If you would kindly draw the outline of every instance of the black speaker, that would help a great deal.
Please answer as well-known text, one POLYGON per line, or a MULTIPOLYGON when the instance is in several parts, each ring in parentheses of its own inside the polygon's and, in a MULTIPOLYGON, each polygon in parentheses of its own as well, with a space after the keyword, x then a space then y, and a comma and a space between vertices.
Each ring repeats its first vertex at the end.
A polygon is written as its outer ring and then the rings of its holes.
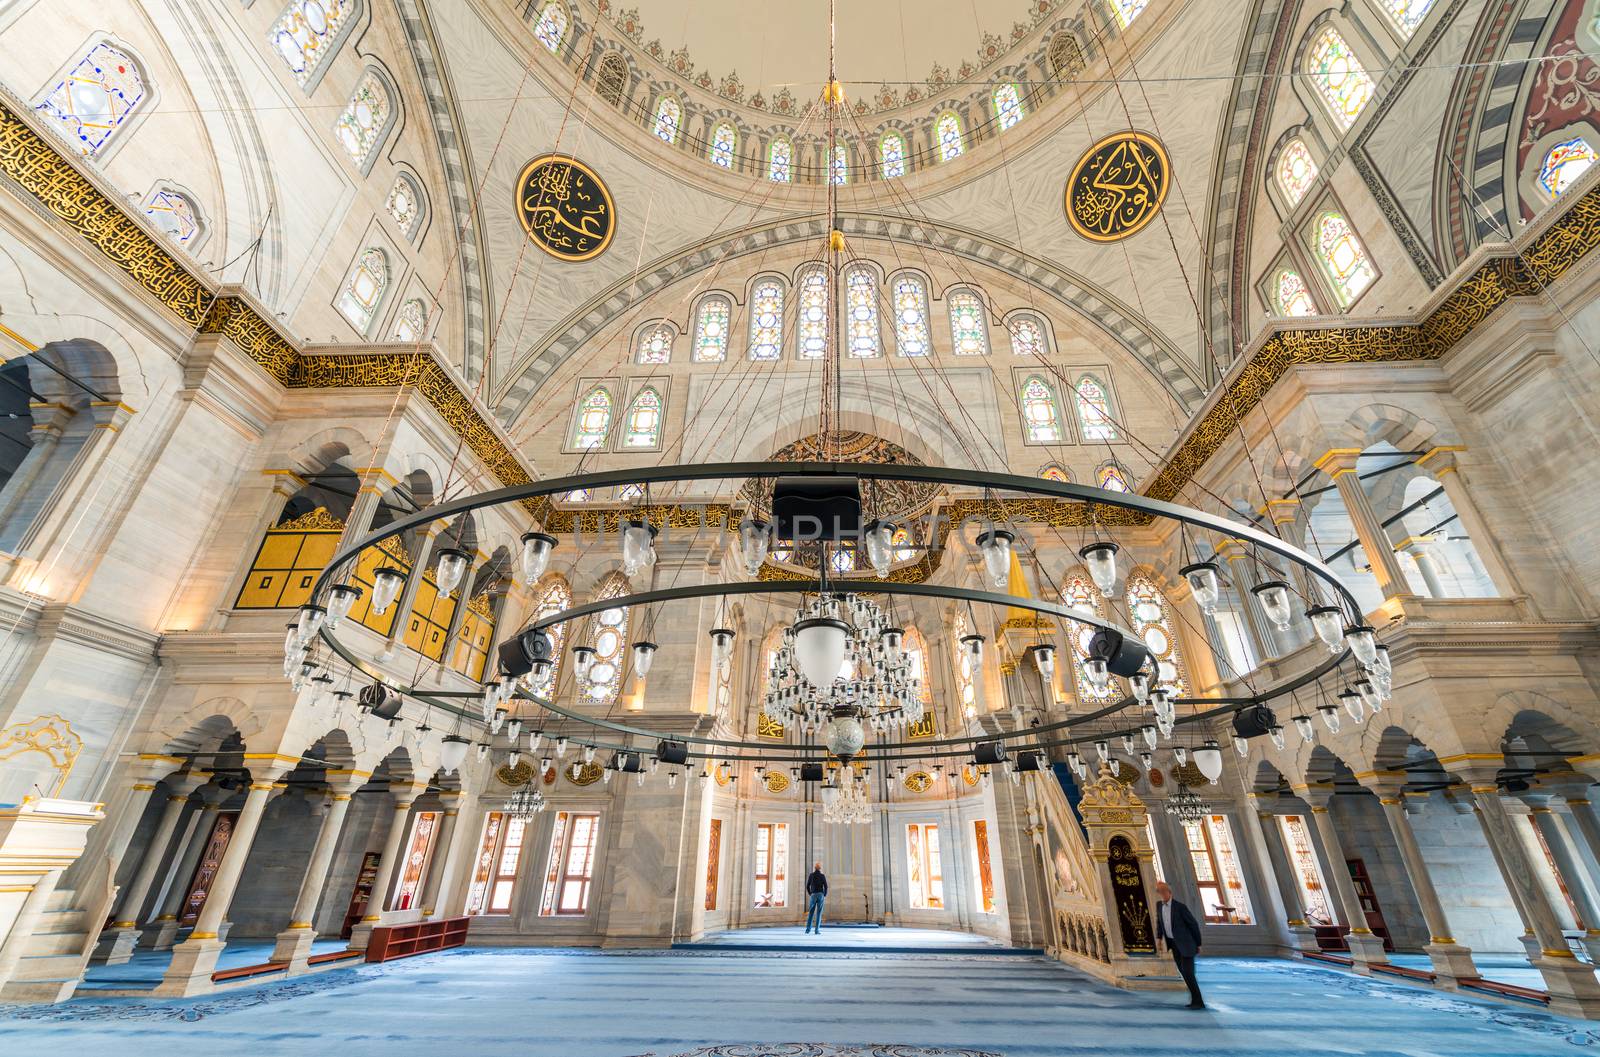
POLYGON ((1090 641, 1088 651, 1091 656, 1104 658, 1111 674, 1126 678, 1143 668, 1150 656, 1150 651, 1140 642, 1134 639, 1126 638, 1117 632, 1101 629, 1095 632, 1090 641))
POLYGON ((814 763, 802 763, 800 769, 800 780, 808 782, 822 781, 824 777, 824 767, 821 762, 814 763))
POLYGON ((838 540, 858 537, 861 523, 860 483, 856 478, 787 476, 778 478, 774 487, 772 507, 775 538, 788 540, 838 540))
POLYGON ((553 645, 548 635, 540 630, 529 628, 511 637, 500 645, 498 652, 499 669, 505 676, 516 677, 528 674, 536 661, 550 661, 553 656, 553 645))
POLYGON ((680 742, 662 741, 658 744, 655 757, 663 763, 673 765, 682 765, 686 763, 688 756, 687 744, 680 742))
POLYGON ((1003 761, 1006 757, 1004 744, 999 741, 988 741, 979 743, 974 747, 975 762, 980 765, 994 765, 1003 761))
POLYGON ((362 689, 358 696, 359 704, 379 719, 392 720, 398 716, 402 705, 402 697, 381 683, 375 683, 362 689))
POLYGON ((1018 754, 1015 766, 1017 771, 1022 772, 1040 771, 1042 753, 1030 751, 1018 754))
POLYGON ((1236 735, 1247 739, 1265 735, 1276 722, 1275 713, 1266 705, 1257 705, 1235 712, 1233 716, 1233 727, 1236 735))
POLYGON ((637 773, 643 769, 641 754, 637 752, 618 752, 613 755, 612 764, 613 769, 626 773, 637 773))

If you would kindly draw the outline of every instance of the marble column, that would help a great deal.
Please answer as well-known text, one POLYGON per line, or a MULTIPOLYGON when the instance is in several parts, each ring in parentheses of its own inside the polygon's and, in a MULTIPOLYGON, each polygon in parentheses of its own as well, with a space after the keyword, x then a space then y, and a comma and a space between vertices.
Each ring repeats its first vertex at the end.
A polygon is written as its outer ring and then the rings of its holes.
MULTIPOLYGON (((1271 871, 1282 902, 1291 949, 1302 951, 1314 951, 1319 949, 1315 934, 1307 920, 1294 869, 1278 831, 1275 812, 1263 809, 1256 812, 1256 823, 1271 871)), ((1263 801, 1255 793, 1258 805, 1263 801)))
POLYGON ((396 782, 389 785, 394 801, 390 822, 364 918, 353 928, 349 943, 349 950, 365 950, 373 927, 381 922, 397 872, 411 807, 416 797, 426 790, 426 783, 410 783, 396 782))
POLYGON ((1439 578, 1437 566, 1431 553, 1432 541, 1415 537, 1409 537, 1400 543, 1397 550, 1410 556, 1422 579, 1430 597, 1437 599, 1446 597, 1447 593, 1439 578))
POLYGON ((1585 871, 1560 822, 1552 811, 1551 802, 1557 798, 1548 794, 1523 797, 1529 803, 1532 820, 1549 851, 1562 885, 1581 918, 1584 933, 1583 942, 1592 963, 1600 964, 1600 910, 1591 895, 1585 880, 1585 871))
POLYGON ((1357 473, 1360 449, 1332 449, 1317 460, 1316 465, 1333 480, 1381 591, 1386 599, 1413 595, 1388 534, 1367 495, 1357 473))
POLYGON ((166 896, 161 902, 158 916, 146 924, 155 926, 155 931, 144 930, 148 946, 155 950, 168 950, 175 944, 180 927, 178 919, 190 880, 193 876, 222 806, 228 797, 228 790, 213 786, 201 790, 189 798, 200 803, 193 826, 188 831, 180 848, 176 850, 166 896))
POLYGON ((333 856, 338 844, 353 792, 367 781, 364 774, 330 781, 327 806, 321 820, 317 838, 308 860, 288 927, 277 935, 270 961, 288 964, 290 976, 309 971, 308 961, 316 934, 313 924, 333 856))
POLYGON ((459 825, 459 813, 463 797, 459 790, 444 790, 439 794, 442 805, 442 817, 420 902, 423 918, 450 916, 440 910, 449 904, 440 899, 445 881, 459 860, 458 853, 462 829, 459 825))
POLYGON ((1461 448, 1441 446, 1424 453, 1417 461, 1418 466, 1430 472, 1444 490, 1481 563, 1488 578, 1503 598, 1523 597, 1524 593, 1516 577, 1500 550, 1494 533, 1482 516, 1461 473, 1459 455, 1461 448))
POLYGON ((1239 604, 1245 618, 1245 627, 1251 639, 1252 651, 1258 659, 1258 665, 1266 663, 1278 655, 1278 644, 1271 628, 1249 588, 1254 581, 1250 568, 1251 561, 1246 545, 1239 539, 1226 539, 1219 542, 1215 552, 1215 557, 1226 564, 1226 576, 1238 598, 1239 604))
POLYGON ((231 837, 195 926, 187 939, 173 949, 173 957, 162 981, 152 993, 158 996, 179 997, 211 991, 212 975, 225 943, 218 934, 229 909, 268 801, 284 788, 279 779, 291 768, 282 765, 255 770, 231 837))
POLYGON ((1329 811, 1331 791, 1319 788, 1294 787, 1295 792, 1311 806, 1312 816, 1329 862, 1330 881, 1349 927, 1346 939, 1357 972, 1368 973, 1371 965, 1388 963, 1382 940, 1372 933, 1366 922, 1365 912, 1353 883, 1337 829, 1329 811))
MULTIPOLYGON (((1564 798, 1568 812, 1566 817, 1570 822, 1570 828, 1577 834, 1577 838, 1585 844, 1590 854, 1596 861, 1600 863, 1600 822, 1588 797, 1580 794, 1572 794, 1564 798)), ((1590 878, 1599 884, 1600 878, 1590 878)))
POLYGON ((201 771, 172 776, 165 780, 169 794, 156 828, 149 839, 138 872, 119 896, 113 925, 102 934, 92 960, 110 965, 123 964, 130 960, 140 935, 138 924, 142 910, 172 841, 173 834, 189 800, 190 794, 210 780, 210 772, 201 771))

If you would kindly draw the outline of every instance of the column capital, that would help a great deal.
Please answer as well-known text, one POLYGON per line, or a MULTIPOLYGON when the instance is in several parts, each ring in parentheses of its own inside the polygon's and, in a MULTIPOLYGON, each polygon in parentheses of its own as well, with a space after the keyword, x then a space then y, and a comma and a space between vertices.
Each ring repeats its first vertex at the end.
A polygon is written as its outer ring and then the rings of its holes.
POLYGON ((1591 753, 1577 756, 1568 757, 1566 762, 1574 771, 1593 782, 1600 782, 1600 753, 1591 753))
POLYGON ((195 792, 208 784, 213 777, 210 771, 191 771, 169 776, 164 780, 169 790, 169 799, 185 801, 195 792))
POLYGON ((1355 472, 1358 460, 1364 449, 1356 448, 1332 448, 1314 461, 1314 466, 1325 473, 1331 478, 1336 478, 1345 474, 1355 472))
POLYGON ((181 769, 188 761, 182 757, 159 754, 140 754, 129 763, 128 780, 132 786, 153 786, 181 769))
POLYGON ((1381 771, 1375 770, 1358 773, 1354 775, 1359 784, 1376 795, 1385 803, 1401 803, 1405 787, 1410 777, 1405 771, 1381 771))
POLYGON ((1292 524, 1297 522, 1301 515, 1301 500, 1296 497, 1268 499, 1256 512, 1266 517, 1275 525, 1292 524))
POLYGON ((1488 791, 1498 792, 1498 776, 1505 763, 1505 758, 1500 752, 1486 753, 1465 753, 1438 758, 1438 762, 1446 771, 1469 785, 1474 793, 1479 793, 1486 786, 1488 791))
POLYGON ((1423 468, 1436 478, 1444 474, 1456 471, 1458 467, 1457 454, 1468 450, 1463 445, 1438 445, 1429 450, 1416 459, 1416 465, 1423 468))
POLYGON ((1299 797, 1309 805, 1314 813, 1322 813, 1326 811, 1334 793, 1334 789, 1332 783, 1310 783, 1298 785, 1291 784, 1291 790, 1299 797))
POLYGON ((395 801, 395 810, 409 810, 416 799, 426 792, 428 785, 427 781, 417 782, 397 782, 390 782, 388 788, 395 801))

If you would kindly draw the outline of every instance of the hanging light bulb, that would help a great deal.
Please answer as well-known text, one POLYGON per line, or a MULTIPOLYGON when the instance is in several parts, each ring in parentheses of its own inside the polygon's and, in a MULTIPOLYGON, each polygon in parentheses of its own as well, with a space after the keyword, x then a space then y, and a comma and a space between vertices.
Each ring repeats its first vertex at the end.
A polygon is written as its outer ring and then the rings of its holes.
POLYGON ((1365 704, 1362 696, 1353 689, 1347 688, 1337 695, 1339 702, 1350 716, 1353 721, 1359 724, 1365 719, 1365 704))
POLYGON ((1304 743, 1311 743, 1315 741, 1315 728, 1312 719, 1305 715, 1296 715, 1292 720, 1299 735, 1304 743))
POLYGON ((508 714, 507 710, 503 707, 496 707, 493 712, 490 722, 490 730, 491 734, 498 734, 502 728, 504 724, 508 714))
POLYGON ((978 634, 971 634, 962 637, 959 641, 969 663, 969 670, 975 675, 982 665, 984 637, 978 634))
POLYGON ((1107 662, 1104 658, 1092 656, 1083 661, 1083 670, 1088 681, 1097 694, 1103 694, 1109 685, 1110 674, 1107 662))
POLYGON ((543 740, 543 735, 542 731, 534 731, 529 735, 528 746, 528 751, 531 753, 537 751, 543 740))
POLYGON ((701 773, 697 777, 698 784, 702 786, 702 787, 706 785, 709 779, 709 772, 703 769, 701 773))
POLYGON ((1275 723, 1268 728, 1268 735, 1274 746, 1277 750, 1282 751, 1285 749, 1285 733, 1284 728, 1280 725, 1275 723))
POLYGON ((1353 688, 1355 693, 1359 695, 1361 701, 1371 712, 1376 713, 1381 710, 1382 700, 1382 695, 1377 685, 1369 678, 1362 678, 1355 683, 1353 688))
POLYGON ((863 529, 862 536, 867 556, 874 571, 881 579, 888 576, 893 560, 892 540, 896 527, 893 523, 883 520, 874 520, 863 529))
POLYGON ((523 580, 526 586, 533 586, 547 571, 553 551, 558 542, 555 537, 541 532, 529 532, 521 535, 521 565, 523 580))
POLYGON ((1172 737, 1175 725, 1173 716, 1167 713, 1159 713, 1156 718, 1156 727, 1162 736, 1168 738, 1172 737))
POLYGON ((674 789, 680 772, 676 770, 673 770, 668 772, 667 778, 669 790, 674 789))
POLYGON ((609 784, 612 776, 612 768, 602 768, 602 775, 601 775, 603 784, 609 784))
POLYGON ((1103 740, 1099 740, 1095 742, 1095 748, 1099 757, 1102 762, 1109 762, 1110 758, 1110 747, 1108 742, 1103 740))
POLYGON ((1331 704, 1318 705, 1317 710, 1323 721, 1324 725, 1331 734, 1337 734, 1341 727, 1341 722, 1337 708, 1331 704))
POLYGON ((315 665, 307 661, 302 661, 291 677, 291 688, 298 693, 315 670, 315 665))
POLYGON ((1377 645, 1374 629, 1366 625, 1351 625, 1345 629, 1344 636, 1346 642, 1358 661, 1364 665, 1373 665, 1377 663, 1377 645))
POLYGON ((480 762, 486 758, 490 750, 490 745, 486 743, 476 743, 474 747, 475 751, 476 759, 480 762))
POLYGON ((1014 534, 1004 529, 991 529, 976 536, 976 543, 982 557, 988 577, 995 587, 1006 587, 1009 581, 1014 534))
POLYGON ((520 718, 511 718, 506 725, 507 738, 513 743, 517 742, 520 737, 524 721, 520 718))
POLYGON ((1342 625, 1342 613, 1337 607, 1326 605, 1319 605, 1307 609, 1306 614, 1316 635, 1331 652, 1336 653, 1340 652, 1344 645, 1342 625))
POLYGON ((547 684, 553 669, 553 663, 547 659, 539 659, 533 661, 529 672, 526 677, 529 690, 540 693, 541 688, 548 689, 547 684))
POLYGON ((468 568, 471 555, 461 548, 443 548, 438 554, 435 570, 437 588, 440 595, 446 595, 453 591, 462 581, 468 568))
POLYGON ((1083 778, 1086 772, 1086 766, 1082 758, 1075 750, 1068 754, 1067 760, 1072 771, 1079 779, 1083 778))
POLYGON ((805 680, 818 688, 831 687, 843 666, 851 629, 845 621, 830 617, 812 617, 793 624, 795 662, 805 680))
POLYGON ((1045 680, 1052 679, 1055 671, 1055 647, 1048 643, 1039 643, 1028 647, 1024 652, 1032 657, 1036 668, 1045 680))
POLYGON ((883 648, 886 659, 892 664, 899 662, 901 658, 904 638, 904 629, 897 627, 885 627, 879 634, 879 641, 883 648))
POLYGON ((372 612, 377 615, 384 614, 400 594, 405 584, 406 574, 401 570, 390 567, 381 567, 374 571, 373 583, 372 612))
POLYGON ((1233 744, 1237 755, 1241 758, 1247 757, 1249 752, 1249 745, 1247 739, 1237 735, 1233 736, 1233 744))
POLYGON ((755 519, 748 519, 740 523, 738 528, 741 560, 747 575, 753 578, 758 576, 767 556, 770 542, 770 526, 766 521, 755 519))
POLYGON ((1285 631, 1289 628, 1292 618, 1292 611, 1290 601, 1289 584, 1280 580, 1262 582, 1251 588, 1268 619, 1281 631, 1285 631))
POLYGON ((658 648, 656 643, 646 640, 641 640, 632 644, 632 658, 634 669, 638 675, 642 677, 648 675, 658 648))
POLYGON ((1123 750, 1126 754, 1132 755, 1135 750, 1135 744, 1134 737, 1130 734, 1122 734, 1119 739, 1123 750))
POLYGON ((622 570, 625 576, 632 576, 642 569, 655 564, 656 556, 653 542, 658 531, 646 521, 638 520, 631 520, 624 523, 622 534, 622 570))
POLYGON ((329 590, 327 601, 327 614, 325 622, 327 627, 334 628, 348 615, 357 600, 362 596, 363 592, 359 586, 346 584, 334 584, 329 590))
POLYGON ((1220 748, 1215 740, 1209 740, 1194 752, 1195 763, 1201 773, 1211 784, 1215 784, 1222 773, 1223 759, 1220 748))
POLYGON ((1207 614, 1214 613, 1220 597, 1220 585, 1218 575, 1218 567, 1215 562, 1203 561, 1188 565, 1180 569, 1180 574, 1184 576, 1198 605, 1207 614))
POLYGON ((1110 541, 1100 541, 1088 545, 1080 549, 1079 556, 1083 561, 1092 579, 1102 595, 1109 595, 1115 587, 1117 576, 1116 556, 1120 548, 1117 543, 1110 541))
POLYGON ((1145 725, 1140 728, 1140 732, 1147 747, 1152 750, 1156 747, 1158 739, 1158 733, 1157 728, 1153 725, 1145 725))
POLYGON ((725 668, 731 658, 735 639, 735 631, 725 628, 715 628, 709 632, 712 644, 712 664, 719 670, 725 668))
POLYGON ((592 764, 594 760, 597 750, 595 744, 584 745, 582 752, 582 759, 585 764, 592 764))
POLYGON ((1152 752, 1148 751, 1141 751, 1138 755, 1142 769, 1148 774, 1154 765, 1154 756, 1152 752))
POLYGON ((577 679, 581 681, 587 679, 595 661, 596 653, 595 648, 585 645, 576 645, 570 650, 574 660, 574 670, 577 679))
POLYGON ((514 746, 508 754, 508 764, 511 768, 515 769, 520 762, 521 754, 514 746))
POLYGON ((1134 697, 1141 706, 1149 702, 1151 690, 1151 678, 1148 672, 1140 669, 1128 677, 1128 682, 1134 697))
POLYGON ((569 738, 564 735, 557 737, 554 742, 554 754, 556 759, 559 760, 563 758, 569 746, 569 738))
POLYGON ((1188 753, 1187 747, 1179 745, 1172 747, 1173 756, 1178 767, 1182 767, 1187 763, 1188 753))
POLYGON ((1375 662, 1378 672, 1387 677, 1392 676, 1392 663, 1390 655, 1390 648, 1384 644, 1376 644, 1375 649, 1375 662))
POLYGON ((1150 688, 1148 695, 1149 702, 1152 708, 1158 715, 1164 713, 1171 708, 1171 691, 1165 686, 1155 686, 1150 688))

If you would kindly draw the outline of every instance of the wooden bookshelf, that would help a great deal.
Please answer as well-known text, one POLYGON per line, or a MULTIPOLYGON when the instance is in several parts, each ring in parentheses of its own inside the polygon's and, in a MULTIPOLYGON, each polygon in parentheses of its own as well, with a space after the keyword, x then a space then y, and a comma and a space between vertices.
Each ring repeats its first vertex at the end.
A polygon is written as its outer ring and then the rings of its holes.
POLYGON ((367 946, 365 959, 367 963, 381 962, 460 946, 465 943, 471 918, 467 917, 455 917, 391 926, 380 926, 373 929, 367 946))

